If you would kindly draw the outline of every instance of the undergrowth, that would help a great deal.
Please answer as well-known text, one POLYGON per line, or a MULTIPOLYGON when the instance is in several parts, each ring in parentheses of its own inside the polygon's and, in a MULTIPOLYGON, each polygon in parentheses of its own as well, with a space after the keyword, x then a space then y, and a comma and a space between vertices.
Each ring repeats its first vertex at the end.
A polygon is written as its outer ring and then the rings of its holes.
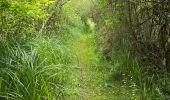
POLYGON ((116 98, 119 100, 162 100, 167 100, 169 99, 168 95, 169 87, 168 89, 169 83, 168 79, 169 80, 168 76, 170 76, 166 73, 151 73, 151 71, 148 71, 144 70, 144 67, 150 67, 154 68, 151 66, 146 66, 142 65, 131 49, 129 44, 129 40, 127 38, 123 39, 122 38, 121 45, 118 46, 121 49, 116 48, 113 52, 112 59, 111 61, 105 61, 109 63, 111 63, 106 66, 104 66, 105 70, 108 74, 106 74, 106 89, 109 89, 114 92, 110 94, 115 95, 121 98, 116 98), (121 88, 116 88, 119 87, 121 88))
MULTIPOLYGON (((46 99, 50 100, 55 99, 64 99, 68 97, 70 93, 67 93, 69 86, 70 83, 74 83, 72 80, 74 72, 72 69, 73 64, 72 61, 73 54, 66 44, 62 44, 61 42, 56 39, 50 38, 43 36, 38 36, 34 38, 29 42, 25 44, 14 43, 13 45, 1 45, 1 49, 0 54, 1 54, 0 65, 1 70, 0 71, 0 99, 12 99, 17 100, 15 99, 28 100, 42 100, 46 99)), ((74 92, 73 88, 70 92, 74 92)))

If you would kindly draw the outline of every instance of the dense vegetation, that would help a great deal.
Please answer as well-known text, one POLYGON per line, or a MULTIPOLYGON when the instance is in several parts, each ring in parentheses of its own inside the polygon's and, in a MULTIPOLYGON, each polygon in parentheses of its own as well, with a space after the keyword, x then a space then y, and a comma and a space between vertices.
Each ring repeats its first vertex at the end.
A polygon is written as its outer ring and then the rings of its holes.
POLYGON ((0 100, 169 100, 170 98, 170 0, 0 0, 0 100))

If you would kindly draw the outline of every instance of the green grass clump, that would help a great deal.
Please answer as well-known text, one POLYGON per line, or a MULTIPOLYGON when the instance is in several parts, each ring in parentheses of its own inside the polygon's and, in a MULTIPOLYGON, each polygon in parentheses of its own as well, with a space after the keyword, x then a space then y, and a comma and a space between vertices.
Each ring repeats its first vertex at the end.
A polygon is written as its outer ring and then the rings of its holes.
POLYGON ((72 73, 70 68, 73 66, 72 63, 72 59, 71 59, 73 54, 69 50, 66 45, 60 43, 59 41, 52 39, 47 38, 47 37, 40 36, 30 40, 32 41, 22 45, 18 43, 16 43, 13 45, 1 46, 1 50, 0 67, 1 68, 0 73, 0 99, 12 99, 17 100, 15 99, 28 100, 44 100, 49 99, 47 100, 58 99, 63 99, 67 97, 67 87, 66 87, 72 79, 71 80, 72 73))

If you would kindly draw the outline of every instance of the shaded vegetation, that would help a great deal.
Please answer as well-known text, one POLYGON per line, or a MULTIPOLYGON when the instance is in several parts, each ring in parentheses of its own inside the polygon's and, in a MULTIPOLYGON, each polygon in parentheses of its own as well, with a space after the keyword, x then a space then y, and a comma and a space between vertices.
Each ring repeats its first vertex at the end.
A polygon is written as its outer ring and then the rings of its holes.
POLYGON ((170 25, 170 0, 104 0, 0 0, 0 83, 0 99, 3 100, 169 100, 170 98, 170 25))

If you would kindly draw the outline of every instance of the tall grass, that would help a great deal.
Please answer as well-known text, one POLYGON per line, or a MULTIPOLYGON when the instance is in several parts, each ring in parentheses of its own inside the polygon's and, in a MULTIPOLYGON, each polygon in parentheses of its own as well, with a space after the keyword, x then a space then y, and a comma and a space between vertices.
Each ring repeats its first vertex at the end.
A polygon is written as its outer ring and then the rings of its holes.
POLYGON ((0 99, 10 99, 18 100, 16 99, 27 100, 42 100, 63 99, 67 97, 67 91, 66 91, 68 83, 72 80, 71 78, 72 74, 73 74, 71 69, 72 65, 72 60, 73 54, 69 50, 66 45, 61 44, 59 41, 52 39, 46 38, 48 37, 38 36, 40 37, 36 37, 29 42, 25 44, 14 43, 14 45, 8 46, 10 45, 2 46, 1 47, 0 56, 1 54, 0 63, 0 99))
POLYGON ((112 54, 112 59, 110 63, 110 67, 106 71, 110 73, 107 76, 108 83, 112 84, 111 85, 115 84, 116 80, 119 85, 121 84, 121 88, 116 90, 120 92, 118 92, 118 95, 120 95, 124 94, 123 97, 128 98, 131 100, 154 100, 156 99, 161 100, 165 100, 168 98, 164 91, 168 91, 167 87, 169 86, 168 83, 169 85, 168 79, 169 81, 168 75, 165 73, 161 73, 161 75, 157 73, 152 73, 149 71, 147 71, 143 68, 147 67, 148 68, 152 66, 147 66, 140 64, 140 63, 137 57, 136 57, 131 49, 129 44, 130 44, 128 39, 127 38, 125 38, 121 40, 121 45, 119 45, 119 50, 115 49, 113 55, 112 54), (166 90, 165 88, 166 86, 166 90))

